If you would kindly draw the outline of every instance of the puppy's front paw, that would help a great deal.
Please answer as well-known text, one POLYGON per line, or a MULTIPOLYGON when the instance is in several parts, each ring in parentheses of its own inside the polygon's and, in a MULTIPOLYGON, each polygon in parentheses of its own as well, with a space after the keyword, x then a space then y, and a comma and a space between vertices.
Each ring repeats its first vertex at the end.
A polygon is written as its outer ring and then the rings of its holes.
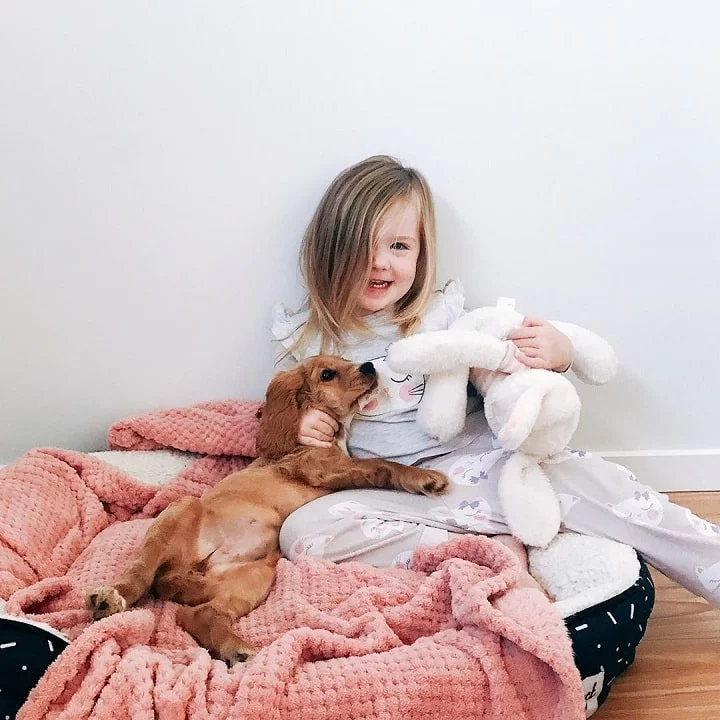
POLYGON ((427 471, 428 476, 422 486, 424 494, 431 495, 443 495, 449 490, 450 482, 447 476, 443 473, 439 471, 427 471))
POLYGON ((93 590, 88 593, 87 600, 87 606, 94 620, 98 620, 125 610, 127 606, 127 602, 117 590, 111 586, 105 586, 93 590))
POLYGON ((450 483, 446 475, 438 471, 417 469, 415 474, 412 479, 407 488, 411 492, 433 496, 442 495, 448 491, 450 483))

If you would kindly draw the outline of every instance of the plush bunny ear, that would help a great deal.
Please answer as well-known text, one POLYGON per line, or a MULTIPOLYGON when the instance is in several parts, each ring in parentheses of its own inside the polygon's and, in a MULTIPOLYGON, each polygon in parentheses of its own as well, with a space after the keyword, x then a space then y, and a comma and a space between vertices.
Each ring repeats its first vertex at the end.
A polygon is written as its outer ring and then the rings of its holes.
POLYGON ((279 372, 272 379, 267 390, 265 403, 262 409, 257 439, 257 449, 260 456, 269 459, 278 459, 291 452, 297 445, 300 416, 300 412, 305 394, 308 390, 303 366, 299 366, 293 370, 279 372))
POLYGON ((574 356, 572 367, 575 375, 585 383, 596 385, 607 383, 615 377, 618 367, 618 359, 612 347, 605 339, 586 329, 571 323, 553 321, 553 325, 567 336, 573 344, 574 356))

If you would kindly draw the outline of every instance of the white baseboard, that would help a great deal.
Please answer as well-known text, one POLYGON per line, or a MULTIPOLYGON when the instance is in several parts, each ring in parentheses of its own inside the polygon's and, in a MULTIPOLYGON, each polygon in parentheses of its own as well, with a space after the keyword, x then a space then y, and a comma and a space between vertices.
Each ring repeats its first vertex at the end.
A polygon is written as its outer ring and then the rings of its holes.
POLYGON ((700 449, 698 450, 660 450, 638 451, 608 451, 595 453, 606 459, 628 467, 637 477, 639 481, 659 491, 720 491, 720 449, 700 449))

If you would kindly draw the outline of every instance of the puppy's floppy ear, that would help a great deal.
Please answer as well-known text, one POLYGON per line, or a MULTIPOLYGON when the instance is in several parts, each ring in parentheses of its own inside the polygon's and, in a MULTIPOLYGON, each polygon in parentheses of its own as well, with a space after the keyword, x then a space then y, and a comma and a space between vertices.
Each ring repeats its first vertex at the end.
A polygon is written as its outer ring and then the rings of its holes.
POLYGON ((269 459, 278 459, 291 452, 297 445, 301 406, 308 389, 303 367, 298 367, 292 370, 279 372, 272 379, 267 390, 265 404, 262 409, 257 439, 257 449, 260 456, 269 459))

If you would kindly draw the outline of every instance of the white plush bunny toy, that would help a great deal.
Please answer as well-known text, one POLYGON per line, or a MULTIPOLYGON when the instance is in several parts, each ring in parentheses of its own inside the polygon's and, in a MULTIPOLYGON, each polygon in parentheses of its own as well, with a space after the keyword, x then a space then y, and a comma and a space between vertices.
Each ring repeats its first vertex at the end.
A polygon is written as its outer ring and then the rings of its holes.
MULTIPOLYGON (((446 442, 461 431, 465 422, 467 381, 471 380, 483 398, 487 421, 502 448, 512 454, 503 467, 499 480, 499 494, 511 532, 526 545, 545 547, 559 531, 561 520, 560 505, 542 466, 568 458, 567 446, 578 425, 581 405, 573 384, 563 375, 551 371, 528 368, 515 359, 515 344, 505 339, 512 328, 522 326, 523 316, 514 310, 514 302, 501 298, 497 307, 481 307, 462 316, 447 330, 417 334, 393 343, 388 350, 387 364, 397 372, 428 375, 423 399, 418 411, 418 423, 430 435, 446 442)), ((569 337, 574 347, 573 371, 582 380, 591 384, 602 384, 612 379, 617 369, 617 359, 611 346, 596 334, 570 323, 553 322, 554 326, 569 337)))

